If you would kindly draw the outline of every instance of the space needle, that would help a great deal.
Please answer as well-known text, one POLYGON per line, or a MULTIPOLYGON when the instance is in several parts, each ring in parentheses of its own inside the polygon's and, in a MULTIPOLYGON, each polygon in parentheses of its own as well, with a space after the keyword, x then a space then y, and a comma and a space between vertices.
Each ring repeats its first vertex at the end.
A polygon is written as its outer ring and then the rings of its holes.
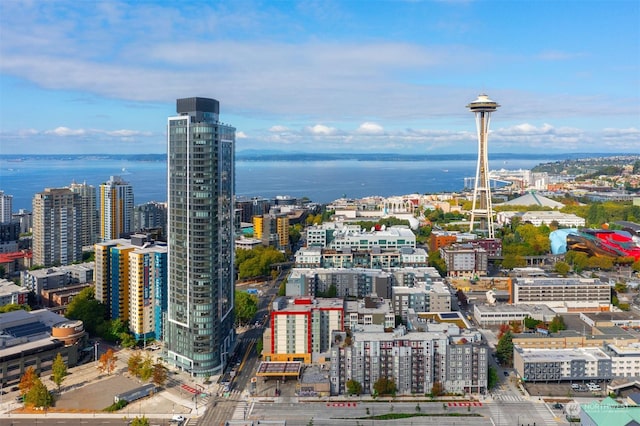
POLYGON ((480 94, 477 99, 466 106, 475 114, 478 139, 478 155, 470 223, 470 233, 474 230, 475 221, 477 217, 480 223, 478 231, 486 234, 487 238, 494 239, 494 228, 489 176, 488 153, 488 138, 490 118, 492 112, 496 111, 500 105, 492 100, 485 94, 480 94))

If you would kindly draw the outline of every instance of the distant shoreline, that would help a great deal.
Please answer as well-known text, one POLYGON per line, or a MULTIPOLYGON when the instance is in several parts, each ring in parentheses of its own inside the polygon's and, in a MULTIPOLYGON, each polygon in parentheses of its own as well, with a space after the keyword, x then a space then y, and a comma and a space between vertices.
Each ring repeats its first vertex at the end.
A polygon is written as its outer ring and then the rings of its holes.
MULTIPOLYGON (((452 154, 408 154, 386 153, 313 153, 260 151, 241 151, 236 153, 236 161, 355 161, 383 161, 387 162, 402 161, 406 162, 431 160, 432 161, 473 160, 477 159, 477 154, 472 153, 452 154)), ((0 159, 15 162, 27 160, 68 160, 72 161, 87 159, 94 160, 98 159, 148 161, 166 161, 166 154, 0 154, 0 159)), ((548 154, 494 153, 489 155, 489 159, 493 160, 528 159, 536 159, 553 161, 570 160, 585 158, 601 158, 627 156, 637 156, 637 153, 568 153, 548 154)))

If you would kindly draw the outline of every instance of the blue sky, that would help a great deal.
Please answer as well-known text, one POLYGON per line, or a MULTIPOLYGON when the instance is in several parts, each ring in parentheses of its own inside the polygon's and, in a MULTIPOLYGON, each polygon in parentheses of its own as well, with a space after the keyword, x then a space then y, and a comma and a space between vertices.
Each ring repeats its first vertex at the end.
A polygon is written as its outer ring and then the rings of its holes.
POLYGON ((237 128, 237 151, 257 149, 315 152, 476 153, 475 120, 465 106, 483 91, 502 106, 492 117, 489 152, 537 153, 542 152, 640 152, 640 3, 636 0, 584 1, 264 1, 213 2, 209 1, 28 1, 6 0, 0 2, 0 153, 165 153, 166 118, 175 114, 175 98, 198 96, 217 98, 221 104, 221 120, 237 128))

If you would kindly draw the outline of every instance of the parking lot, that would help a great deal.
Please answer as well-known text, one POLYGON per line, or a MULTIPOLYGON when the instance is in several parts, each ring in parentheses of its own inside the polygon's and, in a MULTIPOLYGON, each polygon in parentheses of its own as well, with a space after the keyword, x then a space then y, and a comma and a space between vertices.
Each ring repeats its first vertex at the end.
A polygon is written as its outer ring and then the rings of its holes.
POLYGON ((577 382, 573 383, 567 382, 560 382, 562 383, 552 382, 547 383, 541 382, 534 383, 532 382, 528 382, 523 385, 531 397, 541 397, 572 398, 578 396, 582 396, 586 397, 593 396, 606 396, 606 383, 598 382, 594 383, 600 386, 600 390, 592 390, 588 387, 587 382, 577 382))

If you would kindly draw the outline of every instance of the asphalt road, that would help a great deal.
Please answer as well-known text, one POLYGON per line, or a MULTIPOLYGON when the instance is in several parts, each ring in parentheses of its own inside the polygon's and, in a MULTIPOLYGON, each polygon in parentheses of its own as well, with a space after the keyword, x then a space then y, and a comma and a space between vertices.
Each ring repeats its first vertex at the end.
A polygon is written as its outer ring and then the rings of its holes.
POLYGON ((259 323, 238 336, 238 344, 242 349, 240 353, 240 364, 237 368, 237 372, 231 384, 231 394, 229 398, 219 396, 211 399, 208 403, 206 413, 198 419, 197 425, 205 426, 216 425, 224 425, 226 421, 232 419, 234 412, 238 409, 242 410, 244 417, 246 403, 239 396, 239 392, 249 390, 251 380, 255 375, 259 362, 256 350, 256 344, 261 337, 269 320, 269 307, 277 294, 280 283, 285 275, 284 273, 264 290, 263 296, 259 300, 258 311, 249 324, 259 323))

